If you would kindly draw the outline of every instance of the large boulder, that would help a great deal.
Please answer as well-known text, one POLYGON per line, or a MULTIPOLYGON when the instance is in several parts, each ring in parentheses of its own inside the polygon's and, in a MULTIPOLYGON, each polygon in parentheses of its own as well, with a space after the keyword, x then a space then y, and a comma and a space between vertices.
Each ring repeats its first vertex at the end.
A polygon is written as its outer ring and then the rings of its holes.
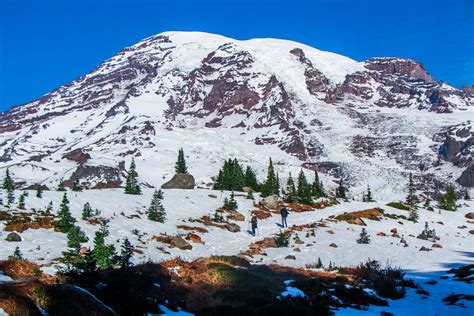
POLYGON ((192 247, 187 241, 182 238, 178 236, 171 236, 170 239, 169 244, 174 247, 184 250, 188 250, 192 249, 192 247))
POLYGON ((278 208, 279 196, 275 194, 266 197, 261 200, 261 204, 270 209, 276 209, 278 208))
POLYGON ((14 232, 12 232, 7 235, 6 240, 10 242, 18 242, 22 241, 21 237, 18 233, 14 232))
POLYGON ((195 185, 195 180, 193 176, 187 173, 178 173, 180 174, 175 174, 172 179, 161 186, 162 189, 193 189, 195 185))
POLYGON ((240 226, 234 223, 227 223, 226 222, 225 227, 229 232, 240 232, 240 226))

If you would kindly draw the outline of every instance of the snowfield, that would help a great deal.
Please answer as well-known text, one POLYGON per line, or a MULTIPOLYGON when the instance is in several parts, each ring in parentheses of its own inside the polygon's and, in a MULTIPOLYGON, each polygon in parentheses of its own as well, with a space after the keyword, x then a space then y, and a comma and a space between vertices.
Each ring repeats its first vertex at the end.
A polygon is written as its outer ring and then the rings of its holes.
MULTIPOLYGON (((343 213, 378 207, 384 208, 386 214, 407 215, 407 212, 384 205, 391 200, 368 203, 352 201, 310 212, 290 213, 287 221, 290 226, 322 222, 328 226, 316 228, 314 238, 311 234, 312 228, 294 232, 290 239, 290 247, 276 248, 267 248, 264 253, 249 259, 253 262, 265 264, 276 263, 281 265, 304 268, 306 264, 314 264, 320 257, 325 267, 331 263, 336 266, 354 266, 370 258, 402 268, 431 295, 426 299, 410 290, 405 299, 391 302, 390 307, 397 311, 396 315, 405 315, 408 309, 417 315, 471 315, 473 303, 465 300, 466 308, 445 305, 441 299, 453 293, 474 294, 472 286, 462 282, 439 279, 451 268, 473 263, 474 244, 473 235, 468 232, 474 228, 473 222, 468 223, 464 215, 472 210, 472 202, 465 204, 456 212, 419 210, 419 223, 385 217, 380 221, 364 219, 371 239, 371 244, 360 244, 356 242, 362 227, 329 218, 343 213), (417 235, 423 230, 425 221, 436 230, 441 248, 432 248, 433 242, 417 239, 417 235), (400 238, 392 237, 390 231, 395 228, 408 244, 406 248, 400 242, 400 238), (439 281, 434 285, 423 284, 430 280, 439 281), (295 233, 302 242, 298 244, 294 243, 295 233), (419 251, 422 246, 433 251, 419 251), (387 236, 375 236, 379 232, 384 232, 387 236), (284 259, 291 254, 297 259, 284 259), (337 244, 337 248, 329 247, 331 243, 337 244), (416 304, 417 309, 409 308, 416 304)), ((101 210, 100 216, 110 220, 107 242, 114 244, 119 250, 121 240, 127 237, 142 254, 135 253, 133 262, 161 261, 177 257, 187 260, 214 255, 235 255, 247 250, 250 244, 281 232, 280 216, 276 214, 259 222, 258 234, 254 237, 248 233, 250 213, 254 208, 253 201, 245 198, 243 193, 236 193, 238 209, 246 218, 245 222, 233 221, 241 227, 241 232, 233 233, 223 229, 191 221, 207 215, 212 215, 230 193, 205 189, 183 190, 165 190, 163 203, 167 213, 166 223, 159 223, 148 220, 144 214, 154 190, 145 188, 142 196, 125 195, 121 189, 88 190, 81 192, 67 191, 72 215, 77 219, 77 223, 89 238, 88 246, 92 246, 93 234, 99 228, 81 219, 82 206, 89 201, 93 209, 101 210), (193 250, 181 250, 156 241, 151 237, 162 234, 175 235, 189 233, 176 227, 178 225, 198 226, 207 229, 208 233, 194 232, 202 238, 203 244, 191 242, 193 250)), ((3 231, 5 224, 0 221, 0 259, 6 259, 18 244, 25 258, 44 266, 43 271, 53 274, 60 265, 57 260, 66 248, 66 235, 52 230, 40 229, 29 229, 20 234, 24 241, 17 243, 4 241, 8 232, 3 231)), ((42 199, 36 198, 33 190, 26 199, 26 208, 45 209, 49 201, 53 201, 55 211, 59 206, 63 192, 45 191, 42 199)), ((380 313, 380 308, 370 307, 374 314, 380 313)), ((340 311, 341 315, 352 314, 351 310, 340 311)), ((291 288, 288 295, 294 292, 291 288)))

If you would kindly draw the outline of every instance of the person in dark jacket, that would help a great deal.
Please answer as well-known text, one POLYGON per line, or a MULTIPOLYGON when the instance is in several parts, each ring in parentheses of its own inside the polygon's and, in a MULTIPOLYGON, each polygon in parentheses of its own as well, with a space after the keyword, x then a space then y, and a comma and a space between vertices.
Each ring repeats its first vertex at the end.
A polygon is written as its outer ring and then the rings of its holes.
POLYGON ((282 207, 280 210, 281 217, 282 223, 282 227, 287 227, 287 219, 289 212, 287 208, 286 207, 282 207))
POLYGON ((258 226, 258 223, 257 218, 254 214, 251 219, 251 225, 252 235, 255 236, 256 234, 256 230, 258 226))

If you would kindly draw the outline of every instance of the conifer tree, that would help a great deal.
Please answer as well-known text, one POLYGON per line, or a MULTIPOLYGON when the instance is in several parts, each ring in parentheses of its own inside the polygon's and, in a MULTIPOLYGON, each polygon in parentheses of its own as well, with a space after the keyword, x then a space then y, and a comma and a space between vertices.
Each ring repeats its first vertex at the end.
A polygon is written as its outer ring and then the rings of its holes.
POLYGON ((411 208, 409 211, 409 215, 408 220, 412 221, 412 222, 416 223, 418 222, 419 216, 418 212, 416 208, 411 208))
POLYGON ((129 170, 128 170, 126 179, 125 190, 125 194, 138 195, 142 194, 141 193, 141 189, 139 185, 136 176, 137 178, 136 170, 135 172, 136 167, 134 159, 132 157, 132 159, 129 170))
POLYGON ((133 265, 131 262, 131 258, 133 257, 133 252, 134 248, 132 244, 130 242, 128 238, 125 238, 121 246, 121 251, 119 259, 119 264, 121 268, 127 268, 133 265))
POLYGON ((163 194, 164 193, 160 190, 155 190, 149 207, 146 213, 149 220, 156 221, 162 223, 164 223, 166 219, 166 212, 162 204, 163 194))
POLYGON ((456 205, 457 200, 454 188, 452 185, 448 185, 446 189, 446 193, 445 195, 440 197, 439 200, 439 207, 446 210, 451 211, 456 211, 457 207, 457 203, 456 205))
POLYGON ((175 171, 177 174, 184 173, 188 173, 188 172, 185 159, 184 157, 184 153, 183 148, 180 148, 178 152, 178 157, 175 166, 175 171))
POLYGON ((41 186, 39 184, 36 191, 36 197, 38 198, 42 198, 43 194, 43 191, 41 186))
POLYGON ((278 248, 283 247, 288 247, 289 243, 288 236, 284 233, 280 231, 280 232, 275 239, 275 243, 278 248))
POLYGON ((312 202, 312 197, 311 199, 312 191, 312 187, 310 186, 302 169, 301 169, 299 174, 298 176, 297 195, 299 202, 300 202, 304 204, 311 204, 312 202))
POLYGON ((434 211, 430 203, 431 203, 431 199, 427 197, 425 200, 424 207, 425 209, 430 211, 434 211))
POLYGON ((7 195, 6 204, 7 202, 6 206, 10 207, 10 206, 15 200, 15 198, 14 191, 8 191, 7 189, 7 195))
POLYGON ((46 210, 44 211, 48 214, 51 214, 53 210, 53 203, 54 202, 50 201, 47 206, 46 210))
POLYGON ((298 198, 297 196, 296 189, 291 173, 289 173, 287 184, 285 192, 285 201, 288 203, 293 203, 297 202, 298 198))
POLYGON ((264 197, 274 194, 278 194, 279 193, 278 189, 279 185, 277 181, 277 177, 273 166, 272 160, 270 157, 266 180, 265 181, 262 185, 261 188, 261 195, 264 197))
POLYGON ((79 192, 83 190, 82 189, 79 183, 79 180, 77 179, 75 180, 74 180, 72 188, 72 192, 73 191, 79 192))
POLYGON ((68 270, 73 270, 81 268, 81 266, 83 259, 80 253, 81 244, 88 241, 88 239, 85 235, 83 231, 77 226, 73 226, 67 233, 67 245, 68 249, 62 253, 63 257, 62 261, 67 265, 68 270))
POLYGON ((61 179, 60 183, 59 183, 57 188, 56 191, 66 191, 64 184, 64 183, 61 179))
POLYGON ((66 233, 72 228, 75 221, 70 212, 69 205, 69 201, 66 193, 64 193, 63 198, 60 205, 60 209, 58 212, 58 219, 55 223, 56 227, 58 227, 61 232, 66 233))
POLYGON ((82 219, 85 220, 91 217, 93 212, 92 208, 89 202, 86 202, 83 207, 82 214, 82 219))
POLYGON ((340 179, 338 188, 336 190, 336 196, 337 198, 341 198, 346 199, 346 188, 344 186, 343 181, 344 180, 340 179))
POLYGON ((319 256, 315 267, 318 269, 319 269, 323 268, 323 264, 320 258, 319 256))
POLYGON ((365 228, 362 228, 362 230, 360 234, 359 239, 357 239, 357 243, 362 244, 369 244, 370 242, 370 236, 367 232, 365 228))
POLYGON ((406 204, 412 206, 414 208, 419 201, 418 198, 415 193, 415 187, 413 179, 412 173, 409 174, 408 185, 408 193, 406 199, 406 204))
POLYGON ((24 259, 22 254, 19 248, 19 246, 16 246, 15 250, 14 250, 13 254, 8 257, 9 260, 22 260, 24 259))
POLYGON ((224 204, 222 208, 228 210, 237 210, 238 206, 236 199, 235 201, 234 191, 232 191, 229 198, 226 197, 224 200, 224 204))
POLYGON ((25 199, 27 195, 27 192, 24 192, 19 196, 18 201, 18 206, 17 204, 18 209, 24 210, 25 208, 25 199))
POLYGON ((3 182, 2 188, 8 192, 13 192, 14 190, 14 186, 13 181, 10 174, 8 167, 5 172, 5 176, 3 182))
POLYGON ((369 185, 367 185, 367 192, 363 194, 363 202, 374 202, 372 195, 371 190, 369 185))
POLYGON ((257 191, 258 189, 258 181, 255 173, 253 169, 249 166, 247 166, 245 172, 244 180, 244 184, 245 186, 250 188, 254 191, 257 191))
POLYGON ((107 226, 107 221, 102 221, 100 229, 95 233, 94 241, 93 242, 94 246, 92 252, 92 256, 96 262, 99 267, 103 269, 110 267, 113 262, 113 258, 115 254, 115 247, 112 245, 105 245, 105 239, 109 234, 107 226))
POLYGON ((253 190, 251 187, 247 193, 246 198, 252 200, 254 200, 253 190))
POLYGON ((320 180, 318 172, 315 169, 315 173, 312 185, 312 195, 317 199, 323 197, 327 196, 326 195, 322 181, 320 180))

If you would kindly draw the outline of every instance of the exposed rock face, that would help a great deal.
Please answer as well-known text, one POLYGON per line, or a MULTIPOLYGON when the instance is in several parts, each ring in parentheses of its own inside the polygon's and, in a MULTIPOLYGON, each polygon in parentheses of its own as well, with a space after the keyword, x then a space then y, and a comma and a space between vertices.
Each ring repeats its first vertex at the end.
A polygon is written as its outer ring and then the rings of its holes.
POLYGON ((7 235, 6 240, 10 242, 18 242, 22 241, 21 236, 15 232, 12 232, 7 235))
POLYGON ((225 226, 228 231, 232 232, 236 233, 234 232, 238 232, 240 231, 240 227, 237 224, 233 223, 226 223, 225 226))
POLYGON ((92 157, 87 153, 84 153, 82 149, 78 148, 64 155, 63 158, 77 162, 78 164, 82 164, 84 163, 92 157))
POLYGON ((79 181, 80 185, 87 187, 100 189, 105 188, 117 188, 121 187, 122 180, 122 176, 121 171, 117 168, 106 166, 102 166, 80 165, 74 172, 69 179, 64 181, 64 185, 68 187, 72 187, 75 181, 79 181))
POLYGON ((174 247, 184 250, 188 250, 192 249, 192 245, 190 245, 187 241, 182 238, 178 236, 171 236, 170 239, 169 244, 174 247))
POLYGON ((277 195, 271 195, 266 197, 261 200, 262 205, 270 209, 276 209, 278 208, 279 196, 277 195))
POLYGON ((195 180, 193 176, 189 174, 183 174, 185 173, 181 174, 175 174, 172 179, 167 182, 161 186, 161 188, 166 189, 193 189, 195 185, 195 180))
POLYGON ((474 162, 470 162, 470 165, 463 171, 461 175, 457 180, 458 183, 463 186, 470 187, 474 187, 474 162))

